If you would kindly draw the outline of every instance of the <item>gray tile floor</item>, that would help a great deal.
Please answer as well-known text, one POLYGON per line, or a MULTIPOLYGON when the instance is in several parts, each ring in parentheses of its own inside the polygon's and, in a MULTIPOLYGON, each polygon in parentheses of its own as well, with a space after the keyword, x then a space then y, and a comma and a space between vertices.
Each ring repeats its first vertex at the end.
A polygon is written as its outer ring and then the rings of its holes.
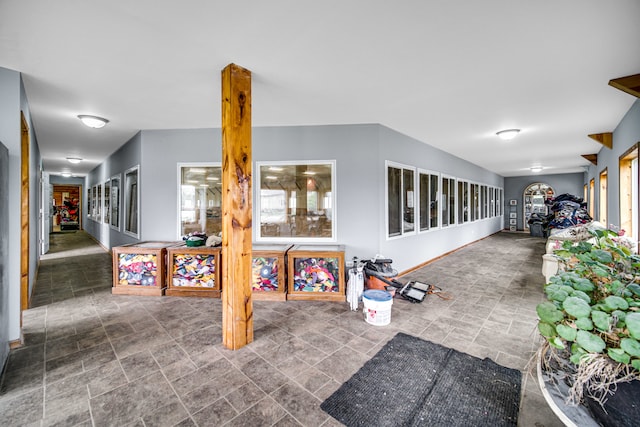
MULTIPOLYGON (((374 326, 364 322, 362 312, 351 312, 346 303, 308 301, 254 302, 254 342, 238 351, 226 350, 221 343, 221 305, 219 299, 111 295, 111 258, 83 232, 52 234, 50 253, 42 258, 30 309, 24 312, 24 347, 12 350, 0 383, 0 426, 9 426, 315 426, 341 425, 321 410, 319 404, 353 374, 399 330, 523 371, 538 346, 535 306, 542 298, 541 258, 545 241, 519 233, 499 233, 454 252, 400 279, 417 279, 438 285, 454 296, 448 301, 431 294, 421 305, 394 299, 390 326, 374 326)), ((533 376, 525 374, 519 426, 562 426, 545 403, 533 376)))

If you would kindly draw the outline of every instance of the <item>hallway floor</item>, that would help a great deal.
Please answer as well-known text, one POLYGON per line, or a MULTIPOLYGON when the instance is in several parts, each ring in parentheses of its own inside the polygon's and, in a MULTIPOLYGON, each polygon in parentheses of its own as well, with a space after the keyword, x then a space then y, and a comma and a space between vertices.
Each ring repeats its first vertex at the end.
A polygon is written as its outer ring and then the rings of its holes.
MULTIPOLYGON (((151 297, 111 295, 111 258, 83 231, 51 235, 51 251, 42 257, 30 309, 23 313, 24 347, 12 350, 0 383, 0 426, 336 426, 341 425, 320 409, 320 403, 348 379, 398 331, 404 332, 524 371, 539 345, 535 305, 543 299, 541 265, 545 240, 520 233, 499 233, 461 249, 399 279, 403 282, 413 279, 437 285, 454 296, 448 301, 431 294, 421 305, 394 299, 390 326, 374 326, 364 322, 362 312, 350 312, 347 303, 306 301, 271 302, 254 300, 254 342, 235 352, 222 347, 221 299, 174 297, 151 297)), ((562 426, 543 399, 534 376, 524 373, 519 426, 562 426)))

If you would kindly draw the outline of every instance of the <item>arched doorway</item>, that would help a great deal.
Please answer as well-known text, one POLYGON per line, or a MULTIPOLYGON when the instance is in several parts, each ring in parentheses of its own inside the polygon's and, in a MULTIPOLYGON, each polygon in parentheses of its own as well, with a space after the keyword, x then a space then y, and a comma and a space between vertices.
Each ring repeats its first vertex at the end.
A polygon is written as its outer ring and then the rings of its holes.
POLYGON ((553 198, 555 193, 552 187, 544 183, 533 183, 526 187, 523 194, 524 222, 523 226, 525 231, 529 230, 529 226, 528 222, 531 217, 531 215, 535 213, 547 216, 549 207, 545 203, 545 201, 553 198))

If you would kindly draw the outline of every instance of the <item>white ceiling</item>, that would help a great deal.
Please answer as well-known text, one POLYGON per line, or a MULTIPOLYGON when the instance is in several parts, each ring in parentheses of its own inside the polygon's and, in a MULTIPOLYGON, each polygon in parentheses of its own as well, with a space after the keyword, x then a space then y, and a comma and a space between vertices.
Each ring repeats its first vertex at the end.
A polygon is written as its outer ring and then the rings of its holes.
POLYGON ((379 123, 505 176, 529 175, 531 165, 543 165, 545 173, 581 172, 588 163, 580 154, 597 153, 602 147, 586 135, 612 131, 636 99, 607 85, 610 79, 640 73, 640 0, 550 0, 528 1, 500 0, 346 0, 338 1, 276 0, 272 1, 164 0, 0 0, 0 67, 21 71, 45 170, 54 174, 67 170, 78 175, 86 174, 141 129, 168 129, 221 127, 220 70, 233 62, 252 71, 252 114, 254 126, 379 123), (75 116, 92 113, 111 120, 101 131, 84 127, 75 116), (511 142, 500 141, 494 134, 504 128, 522 128, 521 134, 511 142), (76 155, 86 160, 73 166, 64 159, 76 155))

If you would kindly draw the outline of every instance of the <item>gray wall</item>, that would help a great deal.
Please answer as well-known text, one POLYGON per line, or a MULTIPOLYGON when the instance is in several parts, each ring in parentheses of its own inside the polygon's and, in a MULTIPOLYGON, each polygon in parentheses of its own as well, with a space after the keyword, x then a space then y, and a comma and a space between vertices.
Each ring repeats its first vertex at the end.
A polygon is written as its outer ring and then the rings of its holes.
MULTIPOLYGON (((141 131, 134 136, 128 142, 115 152, 103 163, 90 172, 85 179, 83 198, 83 217, 84 229, 89 233, 106 248, 137 242, 139 240, 124 233, 122 214, 119 229, 112 228, 109 224, 99 223, 88 216, 90 212, 87 208, 87 189, 97 184, 102 184, 115 175, 119 175, 122 183, 124 178, 124 172, 131 167, 142 164, 141 147, 142 142, 141 131)), ((139 189, 157 194, 160 198, 164 197, 162 189, 153 187, 145 189, 139 177, 139 189)), ((120 195, 121 213, 124 209, 123 191, 120 195)), ((141 218, 140 228, 144 229, 144 223, 141 218)), ((144 171, 144 166, 140 165, 140 172, 144 171)), ((152 163, 146 167, 155 167, 152 163)), ((155 238, 147 238, 144 240, 150 240, 155 238)), ((145 235, 141 234, 142 239, 145 235)))
POLYGON ((9 292, 8 263, 8 252, 9 216, 8 201, 9 185, 8 180, 9 158, 8 150, 0 141, 0 372, 2 372, 9 350, 9 300, 8 296, 9 292))
MULTIPOLYGON (((486 170, 380 125, 374 124, 353 125, 300 126, 282 127, 257 127, 252 130, 252 161, 336 160, 336 205, 337 243, 346 245, 346 260, 356 256, 363 258, 381 254, 394 259, 394 267, 402 271, 500 230, 503 218, 499 217, 400 238, 388 240, 385 233, 385 159, 420 168, 428 169, 483 184, 502 187, 503 178, 486 170)), ((135 159, 136 147, 140 143, 141 234, 140 240, 179 240, 177 205, 178 175, 177 164, 191 162, 221 162, 221 129, 197 129, 192 130, 158 130, 142 131, 139 138, 129 142, 131 155, 135 159)), ((114 168, 115 160, 114 156, 92 171, 87 179, 88 185, 104 181, 115 169, 124 170, 124 164, 114 168)), ((106 246, 114 246, 123 242, 113 231, 105 233, 104 227, 94 227, 95 221, 87 220, 87 230, 106 246)))
MULTIPOLYGON (((620 193, 620 178, 618 169, 619 165, 619 157, 635 144, 640 142, 640 100, 635 100, 626 114, 613 132, 613 145, 612 149, 604 147, 598 153, 597 165, 590 165, 587 175, 584 180, 583 184, 587 183, 593 178, 595 178, 596 190, 599 186, 599 175, 606 167, 608 174, 607 184, 608 188, 608 223, 616 226, 620 225, 619 195, 620 193)), ((599 215, 599 192, 596 191, 594 204, 596 219, 599 215)), ((602 132, 609 131, 603 128, 602 132)))
POLYGON ((547 184, 553 188, 556 195, 565 194, 572 194, 583 198, 583 193, 584 173, 574 173, 572 174, 544 174, 531 176, 511 177, 504 178, 505 200, 505 213, 504 220, 505 228, 508 228, 510 208, 509 201, 514 199, 517 200, 516 212, 517 214, 517 230, 524 230, 523 217, 523 194, 525 189, 530 185, 536 183, 543 183, 547 184))
POLYGON ((0 140, 8 150, 9 161, 6 170, 8 181, 8 189, 6 205, 7 229, 5 236, 8 249, 4 259, 7 270, 4 274, 7 285, 0 296, 8 310, 3 313, 4 318, 0 319, 0 329, 4 330, 0 343, 0 354, 5 354, 8 350, 8 343, 20 339, 20 233, 21 181, 20 177, 21 139, 20 119, 21 95, 20 73, 0 67, 0 140))

